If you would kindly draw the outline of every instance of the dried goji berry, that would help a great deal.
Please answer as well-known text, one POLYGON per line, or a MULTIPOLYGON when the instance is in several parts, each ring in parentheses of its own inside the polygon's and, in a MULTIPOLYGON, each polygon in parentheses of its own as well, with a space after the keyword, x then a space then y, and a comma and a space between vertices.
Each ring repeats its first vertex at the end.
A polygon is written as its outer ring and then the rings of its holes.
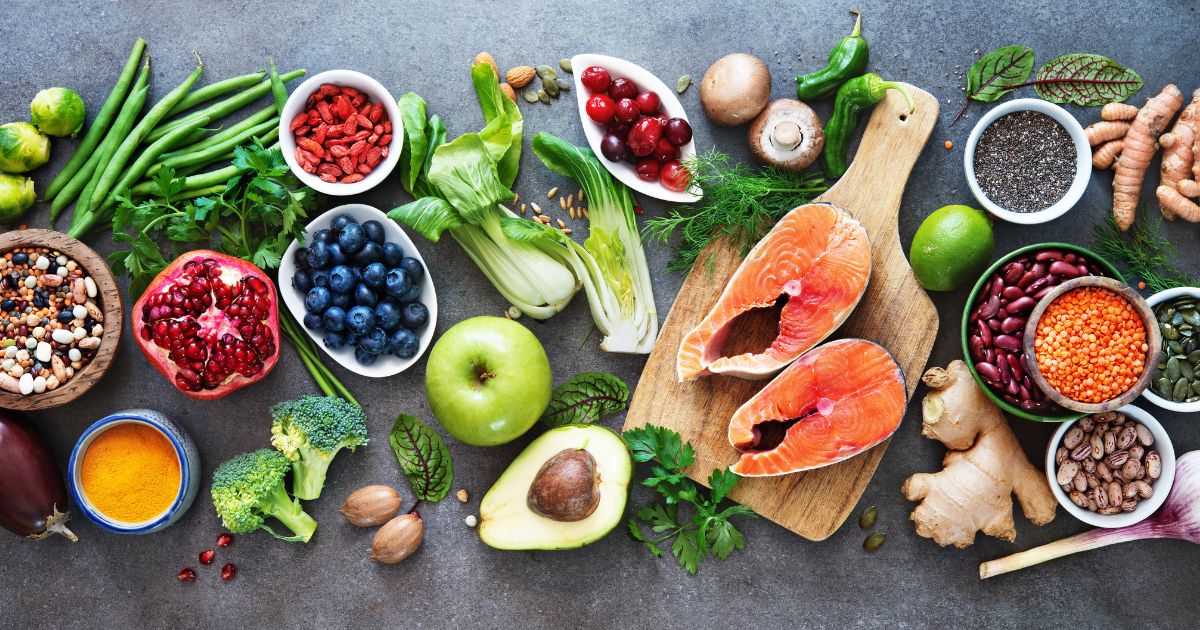
POLYGON ((368 116, 372 124, 378 123, 382 116, 383 112, 383 103, 376 103, 371 106, 371 110, 368 116))
POLYGON ((355 173, 355 163, 350 156, 345 156, 337 160, 337 164, 344 174, 351 174, 355 173))
POLYGON ((322 163, 317 168, 317 173, 324 175, 330 175, 334 177, 337 177, 341 175, 341 170, 337 165, 330 163, 322 163))
POLYGON ((338 143, 340 144, 334 144, 328 147, 328 151, 334 158, 338 158, 343 157, 349 152, 347 148, 344 144, 338 143))
POLYGON ((332 124, 334 121, 333 115, 329 104, 324 101, 319 101, 316 105, 317 110, 321 119, 328 124, 332 124))
POLYGON ((389 145, 384 145, 380 147, 381 149, 381 155, 384 159, 388 156, 389 150, 389 145))
POLYGON ((308 173, 315 173, 315 168, 312 163, 305 162, 301 164, 301 169, 308 173))
POLYGON ((341 183, 353 183, 361 181, 364 179, 364 175, 359 173, 354 173, 346 176, 341 179, 341 183))
POLYGON ((307 135, 311 128, 307 124, 294 130, 294 135, 300 137, 298 136, 303 136, 307 135))
POLYGON ((312 139, 319 144, 324 144, 328 127, 328 126, 323 123, 312 130, 312 139))
POLYGON ((379 135, 372 133, 366 140, 367 143, 372 144, 376 144, 379 139, 379 135))
POLYGON ((383 122, 383 131, 390 134, 392 131, 392 125, 390 121, 385 119, 383 122))
POLYGON ((349 154, 356 157, 368 148, 368 144, 365 140, 361 140, 354 143, 349 150, 349 154))
POLYGON ((325 149, 318 143, 307 137, 296 138, 296 144, 311 153, 318 158, 325 156, 325 149))
POLYGON ((308 110, 307 117, 307 125, 312 126, 322 121, 321 120, 319 113, 315 108, 308 110))
POLYGON ((330 139, 334 139, 342 137, 344 134, 344 128, 340 125, 327 126, 326 137, 330 139))
POLYGON ((376 135, 382 135, 384 132, 382 124, 375 124, 372 129, 373 133, 376 135))
POLYGON ((361 93, 358 89, 351 86, 342 86, 340 89, 341 94, 343 94, 352 99, 356 97, 361 95, 361 93))
POLYGON ((373 167, 365 163, 360 163, 357 167, 357 172, 365 175, 370 173, 373 167))
POLYGON ((357 127, 357 121, 355 117, 351 117, 342 125, 344 134, 348 136, 355 134, 355 131, 357 127))
POLYGON ((338 86, 328 83, 324 83, 319 88, 317 92, 319 98, 324 98, 338 94, 341 90, 338 86))
POLYGON ((376 146, 367 150, 365 157, 365 163, 370 166, 373 167, 381 161, 382 157, 382 152, 380 147, 376 146))
POLYGON ((393 138, 392 134, 386 134, 379 137, 377 144, 381 146, 385 146, 390 145, 393 138))
POLYGON ((290 126, 290 130, 295 130, 299 127, 305 124, 305 121, 307 121, 308 115, 306 112, 300 112, 295 116, 291 122, 290 126))
POLYGON ((319 178, 323 181, 329 183, 335 183, 339 180, 333 175, 325 173, 320 173, 319 178))

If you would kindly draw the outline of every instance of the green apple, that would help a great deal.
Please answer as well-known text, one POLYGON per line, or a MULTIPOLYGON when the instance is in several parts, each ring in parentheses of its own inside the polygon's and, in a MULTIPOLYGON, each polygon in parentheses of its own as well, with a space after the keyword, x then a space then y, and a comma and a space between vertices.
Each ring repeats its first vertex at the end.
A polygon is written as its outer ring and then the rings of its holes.
POLYGON ((523 325, 505 318, 482 316, 462 321, 447 330, 435 344, 430 354, 426 374, 426 390, 430 406, 439 423, 454 437, 469 444, 484 446, 504 444, 522 435, 535 424, 549 403, 553 380, 548 358, 539 340, 523 325))

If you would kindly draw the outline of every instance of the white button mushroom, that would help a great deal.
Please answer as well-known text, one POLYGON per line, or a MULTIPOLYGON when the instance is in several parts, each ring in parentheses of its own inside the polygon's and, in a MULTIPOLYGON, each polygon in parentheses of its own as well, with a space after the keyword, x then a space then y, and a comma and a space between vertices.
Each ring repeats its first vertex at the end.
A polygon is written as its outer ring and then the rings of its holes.
POLYGON ((816 161, 824 146, 824 137, 822 125, 815 112, 803 102, 787 98, 774 101, 755 119, 749 130, 748 141, 752 152, 764 162, 788 170, 802 170, 816 161))

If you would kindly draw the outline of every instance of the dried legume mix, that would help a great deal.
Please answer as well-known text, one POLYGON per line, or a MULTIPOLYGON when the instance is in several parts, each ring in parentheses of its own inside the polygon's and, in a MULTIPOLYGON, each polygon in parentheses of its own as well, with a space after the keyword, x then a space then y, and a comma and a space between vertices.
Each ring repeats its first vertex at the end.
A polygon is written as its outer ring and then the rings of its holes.
POLYGON ((1153 449, 1154 437, 1147 427, 1118 412, 1107 412, 1083 417, 1065 433, 1056 453, 1055 481, 1075 505, 1105 515, 1134 511, 1140 500, 1152 497, 1154 493, 1153 484, 1161 477, 1162 459, 1158 451, 1153 449))
POLYGON ((1132 388, 1145 369, 1144 363, 1148 349, 1145 327, 1137 311, 1129 301, 1111 290, 1098 287, 1080 287, 1061 295, 1049 305, 1038 323, 1034 343, 1035 361, 1049 385, 1070 399, 1086 403, 1100 403, 1117 397, 1132 388))

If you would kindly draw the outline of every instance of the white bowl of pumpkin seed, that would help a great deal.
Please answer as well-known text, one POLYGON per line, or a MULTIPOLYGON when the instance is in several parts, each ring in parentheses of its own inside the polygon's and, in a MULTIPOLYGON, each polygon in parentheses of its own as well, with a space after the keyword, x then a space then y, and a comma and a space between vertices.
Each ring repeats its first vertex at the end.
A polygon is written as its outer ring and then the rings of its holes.
POLYGON ((1149 386, 1142 395, 1152 403, 1164 409, 1184 413, 1200 412, 1200 287, 1180 287, 1158 292, 1147 299, 1159 323, 1163 340, 1163 353, 1159 365, 1149 367, 1157 371, 1149 386))

